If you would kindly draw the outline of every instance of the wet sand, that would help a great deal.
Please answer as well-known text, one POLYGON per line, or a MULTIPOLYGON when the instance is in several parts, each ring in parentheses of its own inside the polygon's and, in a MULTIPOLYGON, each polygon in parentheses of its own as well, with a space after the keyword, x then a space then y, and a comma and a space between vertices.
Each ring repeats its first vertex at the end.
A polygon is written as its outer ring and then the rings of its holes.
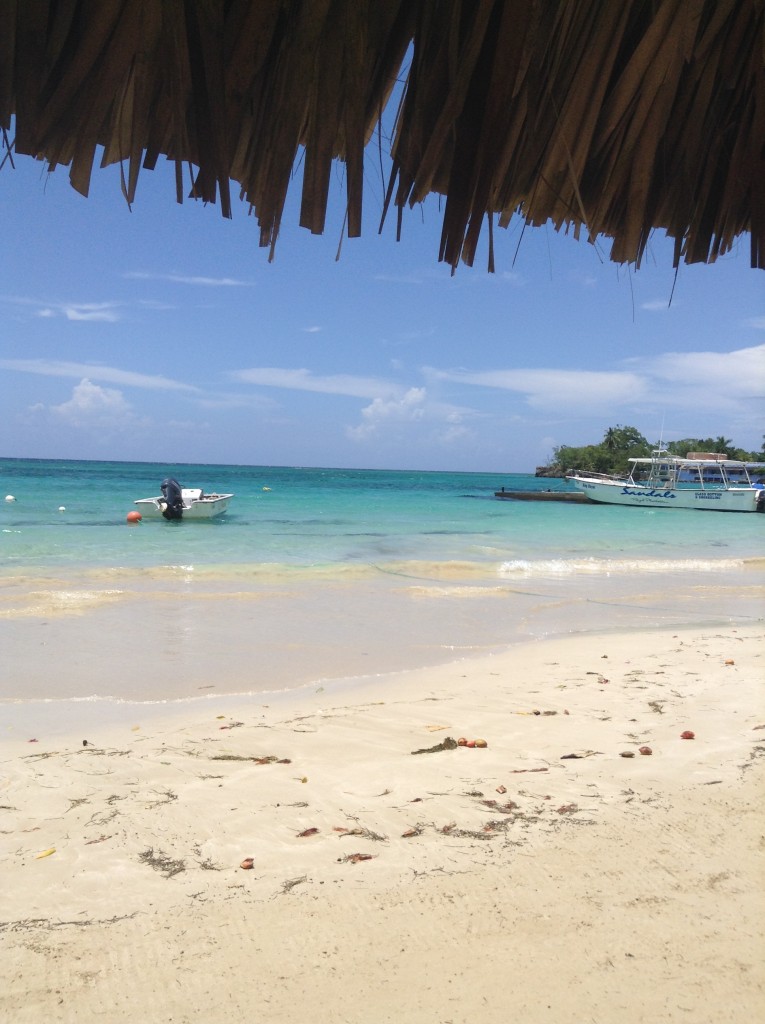
POLYGON ((267 567, 228 567, 198 571, 176 566, 158 570, 109 569, 39 577, 21 576, 0 580, 0 701, 111 698, 118 701, 166 701, 225 694, 272 693, 345 678, 365 677, 443 664, 452 660, 498 653, 517 643, 597 631, 602 633, 760 620, 763 607, 763 566, 753 560, 751 567, 680 573, 607 574, 600 568, 559 577, 491 574, 462 563, 400 565, 397 571, 373 572, 371 567, 286 572, 267 567))

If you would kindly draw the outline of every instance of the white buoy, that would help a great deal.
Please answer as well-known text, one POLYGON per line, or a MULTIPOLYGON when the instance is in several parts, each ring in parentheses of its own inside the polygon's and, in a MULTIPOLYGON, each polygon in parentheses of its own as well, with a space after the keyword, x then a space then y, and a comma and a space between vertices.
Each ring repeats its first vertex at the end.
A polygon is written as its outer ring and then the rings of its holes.
POLYGON ((14 496, 9 494, 5 496, 5 501, 8 502, 14 502, 17 500, 14 496))
POLYGON ((59 506, 58 511, 61 512, 65 512, 66 510, 65 506, 59 506))

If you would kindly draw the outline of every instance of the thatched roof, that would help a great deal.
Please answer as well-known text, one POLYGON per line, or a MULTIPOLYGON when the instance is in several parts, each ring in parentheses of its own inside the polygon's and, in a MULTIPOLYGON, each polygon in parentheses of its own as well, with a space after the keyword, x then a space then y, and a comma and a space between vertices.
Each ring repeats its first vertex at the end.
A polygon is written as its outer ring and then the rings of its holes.
POLYGON ((231 181, 258 218, 261 245, 274 246, 296 159, 304 148, 300 224, 319 234, 324 227, 331 167, 336 157, 346 164, 348 230, 351 237, 361 233, 364 152, 399 74, 407 76, 404 97, 396 118, 386 207, 401 211, 432 193, 445 195, 440 260, 472 263, 479 235, 519 213, 526 221, 613 239, 612 260, 639 264, 652 229, 665 229, 675 240, 674 262, 711 262, 744 233, 750 233, 752 266, 765 267, 765 0, 94 0, 0 0, 0 124, 15 151, 68 167, 72 186, 86 196, 98 147, 103 146, 102 164, 122 162, 124 195, 133 202, 140 168, 152 169, 162 155, 176 162, 177 201, 189 192, 231 214, 231 181))

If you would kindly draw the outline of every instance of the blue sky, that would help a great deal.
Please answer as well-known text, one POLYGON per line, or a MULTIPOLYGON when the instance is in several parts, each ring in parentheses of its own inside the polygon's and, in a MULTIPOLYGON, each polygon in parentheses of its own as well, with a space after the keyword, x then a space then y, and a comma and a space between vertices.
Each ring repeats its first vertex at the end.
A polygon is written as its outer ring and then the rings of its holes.
POLYGON ((174 202, 174 179, 167 165, 141 175, 132 213, 121 196, 118 169, 94 170, 89 199, 74 193, 65 167, 48 176, 42 163, 20 156, 0 171, 3 242, 0 255, 0 375, 3 409, 0 456, 25 457, 316 466, 524 472, 549 459, 554 445, 598 442, 609 425, 633 424, 650 440, 665 439, 724 434, 742 448, 761 449, 765 384, 765 272, 749 269, 748 239, 715 266, 682 266, 675 284, 670 243, 657 233, 639 272, 609 262, 607 239, 598 248, 546 228, 495 230, 496 274, 487 274, 485 248, 473 268, 461 266, 455 274, 437 261, 441 217, 436 199, 405 214, 402 242, 395 241, 395 216, 377 233, 382 196, 379 172, 367 170, 363 238, 342 241, 343 177, 340 165, 334 177, 326 233, 316 238, 298 226, 299 171, 287 204, 274 263, 258 245, 258 224, 237 201, 232 221, 222 219, 218 206, 174 202))

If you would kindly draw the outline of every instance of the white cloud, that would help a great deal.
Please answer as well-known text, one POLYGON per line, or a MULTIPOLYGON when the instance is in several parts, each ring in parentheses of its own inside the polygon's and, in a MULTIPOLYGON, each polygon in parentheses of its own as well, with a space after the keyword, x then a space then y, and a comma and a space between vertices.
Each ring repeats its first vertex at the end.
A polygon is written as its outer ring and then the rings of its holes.
POLYGON ((424 373, 432 379, 522 393, 528 405, 539 410, 558 412, 562 409, 593 412, 642 397, 646 383, 637 373, 617 371, 589 371, 550 369, 495 370, 476 372, 462 370, 446 371, 426 368, 424 373))
POLYGON ((161 376, 142 374, 100 365, 41 359, 17 360, 0 360, 0 368, 14 371, 55 377, 86 378, 90 380, 100 380, 132 387, 150 390, 184 391, 197 392, 199 388, 161 376))
POLYGON ((85 303, 83 304, 63 304, 60 308, 66 319, 71 321, 116 322, 120 319, 117 309, 117 303, 85 303))
POLYGON ((365 440, 378 432, 381 427, 387 427, 391 424, 409 423, 423 419, 425 412, 426 389, 422 388, 411 388, 402 396, 387 400, 376 397, 371 404, 362 410, 362 424, 347 428, 347 436, 354 440, 365 440))
POLYGON ((473 431, 463 425, 454 425, 446 428, 439 434, 437 440, 444 444, 448 445, 465 439, 473 435, 473 431))
POLYGON ((402 394, 390 399, 377 398, 369 405, 361 410, 362 421, 359 425, 346 428, 346 434, 350 439, 360 442, 383 436, 390 438, 396 436, 410 443, 415 435, 419 443, 445 445, 450 445, 473 435, 473 431, 465 425, 464 420, 478 418, 479 414, 472 410, 432 400, 425 387, 412 387, 402 394))
POLYGON ((765 345, 726 352, 704 352, 666 353, 652 359, 634 361, 642 372, 658 380, 686 390, 690 389, 699 394, 700 399, 714 404, 715 395, 726 396, 734 400, 744 398, 756 398, 765 395, 765 345))
POLYGON ((36 307, 34 315, 41 318, 53 318, 62 317, 70 321, 95 322, 118 322, 121 318, 120 309, 122 304, 118 302, 84 303, 76 302, 52 302, 17 296, 3 296, 2 301, 19 306, 29 306, 36 307))
POLYGON ((180 284, 208 287, 252 287, 255 283, 232 278, 216 278, 204 276, 173 274, 162 274, 136 271, 124 273, 123 277, 127 279, 167 281, 180 284))
POLYGON ((306 369, 290 369, 271 367, 262 367, 232 372, 229 376, 241 382, 264 386, 372 400, 361 411, 361 421, 358 425, 346 427, 346 435, 353 440, 362 441, 383 435, 399 434, 411 439, 410 428, 417 424, 426 425, 429 432, 428 440, 440 443, 450 443, 471 433, 462 421, 477 415, 471 410, 429 399, 425 387, 412 386, 407 388, 389 380, 348 375, 316 375, 306 369))
POLYGON ((399 385, 379 378, 358 377, 344 374, 320 376, 314 374, 307 369, 293 369, 273 367, 262 367, 245 369, 230 372, 228 376, 237 381, 262 386, 348 396, 370 399, 391 397, 400 393, 402 389, 399 385))
MULTIPOLYGON (((666 312, 671 308, 669 299, 665 298, 663 299, 659 299, 649 300, 641 303, 640 308, 647 311, 666 312)), ((672 304, 674 307, 675 303, 672 304)))
POLYGON ((278 403, 272 399, 259 394, 228 394, 220 393, 210 395, 197 399, 195 404, 204 409, 211 410, 224 410, 247 409, 254 410, 258 412, 270 412, 278 408, 278 403))
POLYGON ((499 275, 499 279, 512 285, 521 288, 526 286, 526 280, 522 275, 514 271, 504 271, 499 275))
POLYGON ((503 369, 482 371, 423 369, 426 380, 517 392, 531 409, 561 416, 607 415, 623 422, 627 416, 655 416, 658 411, 678 411, 751 418, 751 403, 765 396, 765 345, 728 352, 667 353, 649 358, 636 357, 623 362, 624 369, 596 371, 549 369, 503 369))
POLYGON ((305 333, 318 333, 323 329, 319 326, 315 326, 310 326, 303 329, 305 333))
POLYGON ((51 412, 66 421, 69 425, 79 428, 102 428, 113 429, 117 426, 124 426, 126 422, 132 422, 135 418, 131 405, 118 390, 99 386, 86 378, 73 388, 71 400, 51 408, 51 412))
POLYGON ((765 316, 760 316, 758 317, 754 317, 744 320, 744 326, 760 330, 765 330, 765 316))

